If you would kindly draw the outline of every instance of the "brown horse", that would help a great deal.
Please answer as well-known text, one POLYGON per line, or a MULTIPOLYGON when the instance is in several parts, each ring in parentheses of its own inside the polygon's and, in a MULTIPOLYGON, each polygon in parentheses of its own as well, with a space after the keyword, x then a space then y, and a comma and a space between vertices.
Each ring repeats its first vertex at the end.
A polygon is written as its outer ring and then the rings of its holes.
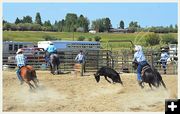
POLYGON ((29 85, 30 89, 36 89, 34 88, 36 87, 34 86, 38 87, 38 84, 39 82, 37 78, 36 73, 33 67, 29 65, 21 67, 20 72, 20 74, 23 80, 24 81, 29 85), (35 85, 35 86, 32 84, 31 85, 30 81, 33 81, 35 85))

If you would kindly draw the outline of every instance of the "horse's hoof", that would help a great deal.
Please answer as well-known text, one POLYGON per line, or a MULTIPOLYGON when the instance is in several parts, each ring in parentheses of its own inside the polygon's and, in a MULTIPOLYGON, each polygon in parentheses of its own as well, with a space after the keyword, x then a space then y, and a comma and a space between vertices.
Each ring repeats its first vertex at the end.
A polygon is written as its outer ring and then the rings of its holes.
POLYGON ((145 86, 141 86, 141 89, 145 88, 143 87, 145 86))
POLYGON ((22 82, 21 80, 20 85, 23 85, 23 81, 22 82))
POLYGON ((34 93, 36 91, 33 89, 29 89, 29 91, 34 93))

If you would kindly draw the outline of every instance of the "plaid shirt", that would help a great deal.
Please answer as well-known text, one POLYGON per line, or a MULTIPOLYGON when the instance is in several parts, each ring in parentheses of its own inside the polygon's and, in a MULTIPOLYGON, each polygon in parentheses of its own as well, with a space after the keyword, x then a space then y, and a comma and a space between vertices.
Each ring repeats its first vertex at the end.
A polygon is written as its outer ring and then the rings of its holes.
POLYGON ((17 66, 19 67, 27 65, 26 64, 26 57, 22 54, 17 54, 15 58, 16 60, 17 66))

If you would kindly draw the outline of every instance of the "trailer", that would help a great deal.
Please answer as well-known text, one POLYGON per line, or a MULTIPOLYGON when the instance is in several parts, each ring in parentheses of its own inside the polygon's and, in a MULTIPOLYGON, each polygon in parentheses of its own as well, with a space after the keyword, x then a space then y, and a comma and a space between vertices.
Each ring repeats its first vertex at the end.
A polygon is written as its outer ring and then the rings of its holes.
POLYGON ((51 43, 55 44, 54 45, 57 49, 58 50, 60 51, 65 50, 75 50, 79 49, 86 50, 99 50, 100 48, 100 42, 84 41, 62 41, 56 40, 58 41, 39 41, 38 44, 38 48, 44 48, 45 51, 50 44, 51 43))
POLYGON ((36 47, 34 46, 36 45, 31 42, 23 42, 9 41, 4 41, 3 44, 3 54, 7 54, 9 52, 10 53, 14 53, 20 48, 25 48, 32 47, 36 47))
POLYGON ((15 55, 17 50, 20 48, 27 48, 36 47, 36 45, 34 43, 30 42, 24 42, 10 41, 4 41, 3 44, 3 64, 8 64, 8 57, 14 56, 15 55))

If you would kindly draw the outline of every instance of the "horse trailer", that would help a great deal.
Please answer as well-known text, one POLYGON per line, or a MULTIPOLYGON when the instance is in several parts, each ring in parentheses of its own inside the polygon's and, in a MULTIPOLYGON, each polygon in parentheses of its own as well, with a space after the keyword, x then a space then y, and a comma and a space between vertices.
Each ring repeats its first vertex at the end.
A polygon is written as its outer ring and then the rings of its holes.
POLYGON ((38 44, 38 48, 44 48, 46 51, 47 47, 51 44, 49 43, 53 43, 54 45, 57 49, 58 50, 60 51, 65 50, 80 50, 78 49, 85 50, 99 50, 100 48, 100 42, 84 41, 60 41, 56 40, 58 41, 39 41, 38 44))
POLYGON ((35 45, 31 42, 23 42, 9 41, 4 41, 3 44, 3 64, 7 64, 8 60, 8 57, 14 56, 16 52, 19 48, 28 48, 37 46, 35 45))
POLYGON ((23 42, 9 41, 4 41, 3 44, 3 54, 8 53, 15 53, 19 48, 23 48, 34 47, 35 45, 31 42, 23 42))

